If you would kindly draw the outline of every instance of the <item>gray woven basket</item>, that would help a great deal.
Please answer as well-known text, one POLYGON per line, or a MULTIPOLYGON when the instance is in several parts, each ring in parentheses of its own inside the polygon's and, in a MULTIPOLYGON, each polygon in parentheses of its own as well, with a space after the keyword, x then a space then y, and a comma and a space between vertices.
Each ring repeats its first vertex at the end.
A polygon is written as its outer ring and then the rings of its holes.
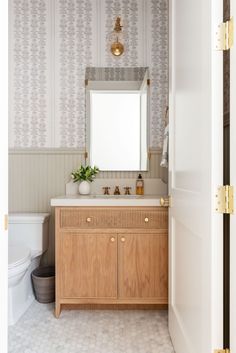
POLYGON ((49 267, 39 267, 34 270, 31 275, 32 275, 32 279, 35 296, 37 301, 41 303, 50 303, 55 301, 55 267, 51 266, 47 266, 49 267))

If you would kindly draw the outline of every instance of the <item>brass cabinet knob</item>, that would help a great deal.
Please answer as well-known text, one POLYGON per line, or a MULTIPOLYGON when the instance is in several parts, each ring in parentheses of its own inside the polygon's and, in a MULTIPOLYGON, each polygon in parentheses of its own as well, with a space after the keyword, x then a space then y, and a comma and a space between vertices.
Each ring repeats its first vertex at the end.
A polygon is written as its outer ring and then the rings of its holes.
POLYGON ((115 242, 115 238, 113 237, 111 237, 110 241, 113 242, 115 242))
POLYGON ((125 242, 125 237, 121 237, 121 242, 125 242))
POLYGON ((86 220, 87 223, 90 223, 92 221, 91 217, 88 217, 86 220))
POLYGON ((145 223, 148 223, 149 222, 149 218, 147 217, 144 219, 145 223))

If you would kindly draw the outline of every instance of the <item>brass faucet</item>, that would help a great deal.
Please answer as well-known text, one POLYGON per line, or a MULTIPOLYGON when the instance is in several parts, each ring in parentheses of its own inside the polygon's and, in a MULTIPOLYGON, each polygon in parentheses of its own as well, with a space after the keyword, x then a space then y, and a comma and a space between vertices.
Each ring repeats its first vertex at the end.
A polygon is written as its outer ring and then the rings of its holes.
POLYGON ((103 187, 104 193, 104 195, 109 195, 109 193, 110 187, 103 187))
POLYGON ((114 195, 120 195, 120 193, 119 186, 116 186, 114 191, 114 195))
POLYGON ((125 193, 125 195, 130 195, 130 190, 133 188, 129 187, 124 187, 125 193))

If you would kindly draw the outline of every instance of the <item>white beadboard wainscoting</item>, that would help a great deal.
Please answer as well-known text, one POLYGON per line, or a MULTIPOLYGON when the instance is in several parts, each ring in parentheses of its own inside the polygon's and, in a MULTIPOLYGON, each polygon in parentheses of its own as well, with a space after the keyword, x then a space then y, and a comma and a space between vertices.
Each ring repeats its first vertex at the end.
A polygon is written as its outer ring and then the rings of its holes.
MULTIPOLYGON (((84 162, 84 151, 54 149, 28 150, 9 150, 9 212, 48 212, 52 213, 50 225, 50 245, 47 253, 44 257, 44 263, 54 263, 54 219, 53 210, 50 206, 50 199, 56 196, 65 195, 65 185, 70 179, 70 173, 84 162)), ((156 179, 161 179, 166 182, 167 180, 167 170, 160 167, 161 153, 159 150, 151 151, 150 166, 150 171, 142 173, 143 178, 156 179)), ((137 172, 101 172, 97 178, 110 179, 125 179, 137 178, 137 172)))

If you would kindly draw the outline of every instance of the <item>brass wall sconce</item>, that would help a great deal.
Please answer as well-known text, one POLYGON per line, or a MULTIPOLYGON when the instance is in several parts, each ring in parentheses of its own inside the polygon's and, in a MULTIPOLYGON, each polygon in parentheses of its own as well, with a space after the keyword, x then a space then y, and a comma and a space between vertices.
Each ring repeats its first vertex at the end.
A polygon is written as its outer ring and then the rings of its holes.
POLYGON ((111 45, 111 53, 115 56, 120 56, 123 54, 124 50, 124 45, 120 42, 122 34, 121 18, 117 16, 116 20, 114 30, 112 34, 113 41, 111 45))

